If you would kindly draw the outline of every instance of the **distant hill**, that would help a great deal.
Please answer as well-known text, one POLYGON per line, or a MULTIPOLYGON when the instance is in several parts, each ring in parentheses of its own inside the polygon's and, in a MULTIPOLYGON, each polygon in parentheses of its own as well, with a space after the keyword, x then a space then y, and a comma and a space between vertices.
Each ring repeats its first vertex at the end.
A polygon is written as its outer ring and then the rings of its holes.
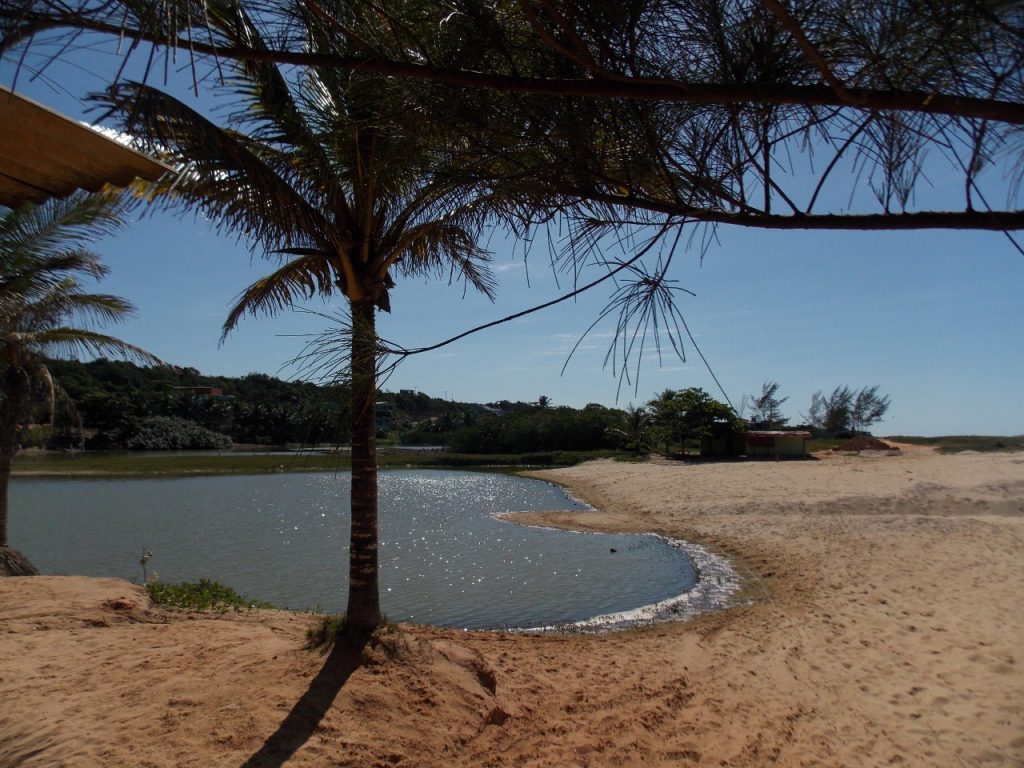
MULTIPOLYGON (((87 362, 52 360, 49 368, 78 412, 90 448, 126 447, 137 434, 170 429, 178 422, 193 435, 193 424, 220 435, 227 435, 236 444, 264 445, 346 443, 349 437, 348 391, 345 385, 324 386, 309 382, 287 381, 258 372, 236 377, 204 374, 193 368, 173 369, 145 368, 126 362, 103 359, 87 362)), ((506 401, 487 404, 454 402, 411 390, 379 393, 377 410, 379 437, 409 444, 455 445, 458 450, 471 453, 544 450, 582 450, 615 447, 610 428, 619 421, 622 412, 595 404, 579 409, 506 401)))

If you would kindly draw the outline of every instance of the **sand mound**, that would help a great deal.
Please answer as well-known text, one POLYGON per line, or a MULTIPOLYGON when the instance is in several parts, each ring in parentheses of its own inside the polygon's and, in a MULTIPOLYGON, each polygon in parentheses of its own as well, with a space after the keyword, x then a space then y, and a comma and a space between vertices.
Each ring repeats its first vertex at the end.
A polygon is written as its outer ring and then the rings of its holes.
POLYGON ((858 436, 839 444, 832 449, 834 451, 853 452, 869 450, 900 450, 896 447, 876 438, 868 436, 858 436))
POLYGON ((442 758, 510 717, 508 707, 499 701, 496 675, 480 653, 431 628, 394 627, 354 652, 340 648, 325 656, 304 648, 305 630, 317 617, 276 611, 218 614, 167 611, 151 604, 143 588, 115 579, 40 576, 0 580, 0 692, 11 705, 0 718, 0 766, 141 765, 151 766, 374 765, 420 765, 424 754, 442 758))

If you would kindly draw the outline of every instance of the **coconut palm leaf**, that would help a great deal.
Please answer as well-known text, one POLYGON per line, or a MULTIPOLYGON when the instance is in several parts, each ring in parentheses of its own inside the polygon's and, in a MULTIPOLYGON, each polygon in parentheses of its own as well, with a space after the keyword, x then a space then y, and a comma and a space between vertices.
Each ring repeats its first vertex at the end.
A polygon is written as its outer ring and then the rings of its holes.
POLYGON ((25 255, 4 260, 4 272, 0 279, 0 291, 16 292, 19 285, 37 284, 50 280, 55 275, 71 272, 86 274, 98 280, 108 274, 108 268, 100 262, 94 253, 83 249, 73 250, 69 249, 57 254, 42 257, 25 255))
POLYGON ((75 327, 54 327, 32 334, 31 342, 41 350, 45 350, 48 357, 74 357, 81 353, 93 356, 115 356, 131 360, 146 365, 166 365, 161 359, 137 346, 106 334, 75 327))
POLYGON ((107 270, 93 254, 83 249, 36 259, 24 254, 3 260, 3 272, 0 276, 0 315, 22 313, 28 297, 40 295, 60 285, 68 273, 77 272, 99 279, 106 274, 107 270))
POLYGON ((222 330, 222 342, 244 315, 257 315, 262 313, 273 315, 296 304, 299 300, 312 298, 317 295, 325 297, 331 296, 337 287, 337 281, 345 279, 334 267, 329 253, 311 250, 298 258, 291 260, 279 269, 254 283, 243 292, 230 311, 222 330))
POLYGON ((197 207, 227 231, 240 232, 269 251, 281 245, 317 245, 316 234, 331 229, 320 209, 307 200, 292 182, 264 160, 263 156, 273 158, 277 155, 250 137, 220 127, 183 103, 155 88, 139 83, 121 83, 95 98, 124 119, 123 128, 141 140, 147 149, 180 169, 177 178, 157 181, 151 189, 154 197, 170 205, 186 203, 197 207))
MULTIPOLYGON (((338 179, 332 177, 332 169, 328 157, 308 121, 307 115, 298 107, 288 82, 276 65, 253 60, 233 62, 233 66, 240 71, 240 76, 234 83, 237 93, 248 98, 238 119, 250 127, 249 135, 270 146, 283 145, 292 148, 291 159, 302 167, 304 178, 322 180, 322 191, 330 192, 338 186, 338 179)), ((210 18, 227 39, 265 51, 271 49, 252 20, 237 3, 231 3, 226 13, 216 12, 210 18)))
POLYGON ((426 221, 411 227, 401 234, 395 250, 395 264, 403 276, 419 275, 441 277, 446 273, 462 280, 493 300, 497 284, 488 266, 490 259, 489 253, 477 245, 475 234, 457 223, 442 221, 426 221))
POLYGON ((66 278, 62 282, 51 287, 38 298, 24 305, 21 313, 15 324, 18 328, 29 329, 44 327, 53 323, 56 318, 64 319, 73 318, 80 323, 114 323, 121 322, 135 313, 134 306, 123 298, 111 295, 82 293, 80 284, 72 278, 66 278))
POLYGON ((50 257, 66 255, 82 245, 112 234, 121 226, 126 205, 118 192, 92 194, 79 192, 60 200, 53 200, 42 206, 21 206, 0 217, 0 255, 4 277, 17 264, 35 264, 50 257))

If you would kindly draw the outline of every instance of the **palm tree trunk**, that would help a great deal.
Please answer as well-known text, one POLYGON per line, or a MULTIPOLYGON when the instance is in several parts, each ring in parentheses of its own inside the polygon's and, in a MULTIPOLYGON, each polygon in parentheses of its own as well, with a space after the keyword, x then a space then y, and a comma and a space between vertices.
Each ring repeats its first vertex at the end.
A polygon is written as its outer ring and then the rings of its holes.
POLYGON ((0 413, 0 546, 8 546, 8 489, 13 455, 16 449, 18 416, 24 388, 19 370, 10 364, 4 374, 4 397, 2 413, 0 413))
POLYGON ((18 418, 21 403, 27 393, 24 378, 16 367, 9 366, 4 376, 4 399, 2 411, 0 411, 0 576, 13 576, 36 575, 39 571, 22 555, 8 546, 8 490, 12 459, 16 448, 18 418))
POLYGON ((375 307, 371 301, 353 301, 351 305, 352 315, 352 345, 351 362, 352 384, 352 447, 351 524, 349 585, 346 626, 355 633, 369 633, 381 623, 378 578, 378 500, 375 415, 377 350, 375 324, 375 307))

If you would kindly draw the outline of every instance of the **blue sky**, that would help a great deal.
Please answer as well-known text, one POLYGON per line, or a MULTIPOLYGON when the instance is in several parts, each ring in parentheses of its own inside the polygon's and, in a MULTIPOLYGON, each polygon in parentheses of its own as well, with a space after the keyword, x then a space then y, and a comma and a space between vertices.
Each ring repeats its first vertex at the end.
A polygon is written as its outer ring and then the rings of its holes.
MULTIPOLYGON (((697 296, 680 295, 678 303, 694 335, 734 405, 768 379, 780 382, 785 414, 799 422, 815 390, 876 385, 892 398, 891 410, 875 434, 1024 434, 1024 325, 1021 321, 1024 259, 1002 234, 937 231, 913 233, 773 232, 722 227, 702 258, 699 248, 676 252, 670 276, 697 296)), ((285 364, 300 353, 308 337, 325 329, 326 320, 298 312, 275 319, 248 319, 220 346, 220 325, 238 291, 269 270, 270 264, 231 237, 219 237, 197 217, 140 212, 122 233, 95 246, 112 270, 101 290, 122 295, 138 305, 138 316, 119 329, 120 336, 178 365, 188 365, 210 374, 239 375, 254 371, 289 377, 295 372, 285 364)), ((410 388, 463 401, 532 400, 543 394, 564 405, 641 403, 665 388, 703 387, 717 397, 722 396, 688 339, 685 363, 672 355, 645 355, 638 382, 621 387, 603 361, 614 325, 611 320, 593 329, 562 375, 568 353, 604 307, 611 290, 602 285, 592 294, 404 362, 385 385, 387 389, 410 388)), ((393 313, 380 319, 381 335, 407 348, 434 343, 467 328, 554 298, 572 288, 563 275, 556 285, 543 243, 537 243, 524 263, 522 246, 498 231, 489 240, 500 285, 496 303, 443 283, 404 280, 393 293, 393 313)), ((77 97, 100 83, 75 68, 49 72, 59 87, 20 74, 18 90, 77 118, 84 113, 77 97)), ((940 203, 957 182, 939 173, 922 192, 940 203)), ((0 82, 11 85, 13 64, 1 62, 0 82)), ((855 182, 847 176, 844 195, 855 182)))

